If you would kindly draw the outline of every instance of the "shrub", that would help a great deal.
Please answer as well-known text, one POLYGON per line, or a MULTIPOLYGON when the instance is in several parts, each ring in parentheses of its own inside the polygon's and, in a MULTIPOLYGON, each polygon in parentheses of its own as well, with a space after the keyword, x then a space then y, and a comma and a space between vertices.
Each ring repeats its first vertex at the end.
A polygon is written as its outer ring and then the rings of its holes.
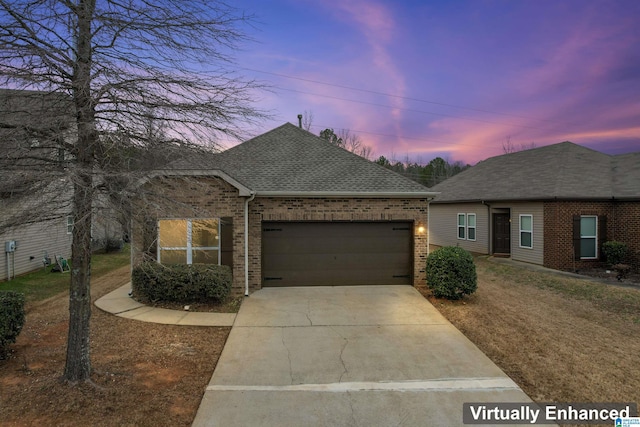
POLYGON ((134 294, 145 298, 151 301, 169 301, 187 303, 212 301, 222 301, 230 294, 232 279, 231 269, 227 266, 197 264, 193 265, 163 265, 153 261, 142 263, 134 268, 132 274, 132 286, 134 294))
POLYGON ((22 328, 25 320, 25 312, 24 308, 25 300, 24 294, 12 291, 0 291, 0 358, 3 358, 7 351, 9 344, 14 343, 22 328))
POLYGON ((627 255, 628 251, 628 247, 625 243, 617 241, 609 241, 602 244, 602 250, 605 256, 607 262, 610 266, 622 263, 627 255))
POLYGON ((476 291, 477 287, 477 276, 475 266, 472 255, 464 249, 457 247, 442 247, 429 254, 427 258, 427 284, 436 298, 459 299, 465 295, 469 295, 476 291))

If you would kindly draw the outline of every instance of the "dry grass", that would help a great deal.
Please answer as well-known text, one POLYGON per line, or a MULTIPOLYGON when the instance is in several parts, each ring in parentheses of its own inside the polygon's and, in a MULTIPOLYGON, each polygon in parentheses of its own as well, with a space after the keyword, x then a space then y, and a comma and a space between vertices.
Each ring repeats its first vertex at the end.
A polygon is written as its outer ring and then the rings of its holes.
MULTIPOLYGON (((92 358, 95 371, 93 379, 101 388, 85 385, 71 386, 58 382, 63 370, 68 319, 67 292, 41 302, 31 301, 28 306, 27 321, 9 360, 0 361, 0 425, 10 426, 54 425, 59 426, 190 426, 205 389, 231 328, 205 328, 149 324, 117 317, 94 309, 92 320, 92 358)), ((479 278, 478 292, 461 303, 430 299, 436 307, 510 376, 535 400, 541 402, 640 402, 640 290, 621 288, 501 265, 480 258, 476 261, 479 278)), ((129 281, 129 267, 123 267, 92 282, 93 300, 129 281)))
MULTIPOLYGON (((539 402, 640 402, 640 290, 621 288, 599 283, 498 264, 479 257, 476 262, 479 281, 478 292, 461 302, 450 302, 429 298, 442 314, 446 317, 522 387, 531 398, 539 402)), ((420 291, 428 295, 426 289, 420 291)))
MULTIPOLYGON (((68 323, 68 296, 66 292, 44 301, 28 303, 25 326, 15 345, 10 360, 0 361, 0 425, 5 426, 165 426, 190 426, 223 347, 230 328, 171 326, 146 323, 117 317, 94 308, 92 315, 92 361, 94 372, 92 379, 99 387, 83 384, 73 386, 59 382, 63 371, 68 323)), ((92 282, 92 299, 94 300, 129 281, 128 265, 92 282)))

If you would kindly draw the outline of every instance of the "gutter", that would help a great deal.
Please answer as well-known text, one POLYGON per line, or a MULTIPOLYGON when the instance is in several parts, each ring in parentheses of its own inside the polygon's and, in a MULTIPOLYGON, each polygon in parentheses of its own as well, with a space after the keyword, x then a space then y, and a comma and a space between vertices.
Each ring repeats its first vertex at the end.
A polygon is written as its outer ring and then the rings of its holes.
POLYGON ((427 199, 427 252, 426 250, 427 257, 430 253, 430 229, 431 225, 430 216, 430 204, 433 199, 434 198, 431 198, 427 199))
POLYGON ((487 252, 490 256, 492 252, 491 250, 492 238, 491 221, 491 205, 483 200, 480 203, 488 207, 488 225, 487 223, 488 238, 487 240, 488 250, 487 252))
POLYGON ((287 197, 310 198, 340 198, 344 197, 353 198, 423 198, 432 199, 441 193, 438 192, 357 192, 347 191, 343 192, 325 191, 310 191, 306 192, 294 191, 261 191, 256 194, 261 197, 287 197))
POLYGON ((249 236, 249 222, 248 218, 249 204, 256 196, 256 192, 251 192, 250 196, 245 200, 244 213, 244 232, 245 236, 244 243, 244 255, 245 259, 244 265, 245 287, 245 296, 249 296, 249 280, 248 276, 249 272, 249 268, 248 264, 249 260, 248 248, 249 246, 248 242, 249 236))

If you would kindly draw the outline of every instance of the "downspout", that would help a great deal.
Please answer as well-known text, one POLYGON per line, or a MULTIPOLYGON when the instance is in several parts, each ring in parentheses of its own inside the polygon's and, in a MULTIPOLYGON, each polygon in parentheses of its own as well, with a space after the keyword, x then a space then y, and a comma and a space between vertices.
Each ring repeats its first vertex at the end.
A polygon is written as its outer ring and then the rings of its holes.
POLYGON ((488 251, 488 255, 492 255, 491 248, 492 239, 491 220, 491 205, 482 200, 481 203, 482 204, 486 206, 487 206, 488 212, 488 222, 487 226, 488 226, 487 230, 488 234, 487 233, 488 239, 487 238, 488 251))
POLYGON ((130 290, 127 295, 132 298, 133 293, 132 276, 134 264, 134 232, 133 234, 134 226, 134 221, 132 215, 130 219, 129 229, 129 233, 130 257, 130 290))
POLYGON ((248 276, 249 272, 249 265, 248 267, 249 259, 248 251, 249 243, 248 245, 249 233, 249 222, 248 220, 249 202, 253 201, 256 195, 254 191, 249 198, 245 199, 244 220, 244 229, 245 233, 244 246, 244 252, 245 260, 244 265, 245 287, 245 296, 249 296, 249 280, 248 276))
POLYGON ((427 198, 427 252, 426 250, 427 257, 430 253, 430 231, 431 227, 430 216, 430 202, 434 199, 431 199, 427 198))

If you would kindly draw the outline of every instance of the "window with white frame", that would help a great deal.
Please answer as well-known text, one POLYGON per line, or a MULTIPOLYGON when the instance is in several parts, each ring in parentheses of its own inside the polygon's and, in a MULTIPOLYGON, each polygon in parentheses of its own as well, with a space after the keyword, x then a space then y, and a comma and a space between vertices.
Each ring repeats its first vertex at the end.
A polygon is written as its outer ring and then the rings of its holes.
POLYGON ((476 240, 476 214, 474 213, 470 213, 468 214, 467 215, 467 240, 474 241, 476 240))
POLYGON ((67 216, 66 219, 66 224, 67 234, 72 234, 74 225, 73 217, 71 216, 67 216))
POLYGON ((597 251, 598 219, 596 215, 580 216, 580 259, 597 259, 597 251))
POLYGON ((457 219, 458 239, 466 239, 466 216, 464 213, 460 213, 457 215, 457 219))
POLYGON ((519 228, 520 242, 519 246, 522 248, 526 248, 533 249, 533 215, 529 214, 521 214, 519 217, 519 228))
POLYGON ((158 262, 165 264, 220 264, 220 221, 216 219, 164 219, 158 221, 158 262))

